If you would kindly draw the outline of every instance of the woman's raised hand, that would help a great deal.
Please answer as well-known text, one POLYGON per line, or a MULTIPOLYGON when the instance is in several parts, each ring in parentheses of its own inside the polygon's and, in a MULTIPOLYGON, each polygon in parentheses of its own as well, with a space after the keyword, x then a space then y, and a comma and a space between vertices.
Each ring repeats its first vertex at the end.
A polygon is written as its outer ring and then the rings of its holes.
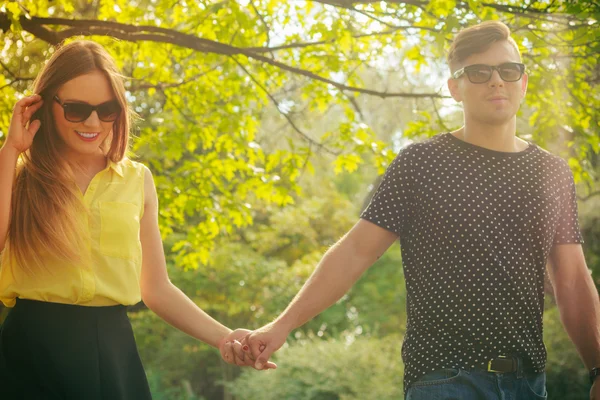
POLYGON ((33 139, 41 124, 39 120, 30 121, 34 113, 39 110, 43 103, 42 97, 36 94, 31 96, 25 97, 18 101, 14 107, 9 129, 8 135, 5 142, 5 146, 11 146, 20 153, 24 152, 32 146, 33 139))

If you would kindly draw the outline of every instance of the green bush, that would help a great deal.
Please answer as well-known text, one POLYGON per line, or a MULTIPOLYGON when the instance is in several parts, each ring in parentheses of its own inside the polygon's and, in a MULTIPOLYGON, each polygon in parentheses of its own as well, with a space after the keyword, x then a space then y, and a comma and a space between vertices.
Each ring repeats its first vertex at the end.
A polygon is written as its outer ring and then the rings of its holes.
POLYGON ((182 382, 181 387, 173 387, 164 382, 162 375, 158 372, 156 372, 151 369, 147 369, 146 373, 153 400, 206 400, 202 397, 198 397, 192 394, 188 394, 182 382))
POLYGON ((139 353, 146 371, 152 394, 154 400, 200 400, 197 398, 218 399, 223 398, 221 386, 217 382, 222 376, 220 356, 217 350, 208 345, 198 341, 160 320, 158 316, 149 310, 144 310, 129 314, 134 332, 139 353))
POLYGON ((559 317, 558 307, 554 307, 547 310, 544 315, 544 339, 548 354, 546 369, 547 379, 547 388, 549 396, 549 400, 579 400, 589 398, 590 385, 587 376, 587 371, 580 358, 574 345, 571 341, 564 329, 559 317))
POLYGON ((303 342, 297 342, 289 347, 281 349, 274 357, 279 366, 277 370, 265 372, 247 369, 233 382, 228 385, 232 393, 240 399, 249 400, 280 400, 284 399, 305 400, 327 400, 402 399, 402 383, 403 369, 400 352, 401 346, 401 336, 391 336, 382 339, 368 338, 359 338, 349 345, 340 340, 322 340, 314 339, 303 342))

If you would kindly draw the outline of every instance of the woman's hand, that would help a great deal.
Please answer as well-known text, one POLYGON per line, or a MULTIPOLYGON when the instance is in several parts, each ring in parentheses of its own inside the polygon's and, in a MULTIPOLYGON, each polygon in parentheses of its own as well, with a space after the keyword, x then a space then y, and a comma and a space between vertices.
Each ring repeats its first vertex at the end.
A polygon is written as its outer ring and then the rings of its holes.
POLYGON ((14 107, 8 134, 4 146, 9 146, 16 150, 19 154, 24 152, 32 146, 33 139, 41 124, 39 120, 29 121, 34 113, 40 109, 43 103, 42 97, 36 94, 22 99, 17 102, 14 107))

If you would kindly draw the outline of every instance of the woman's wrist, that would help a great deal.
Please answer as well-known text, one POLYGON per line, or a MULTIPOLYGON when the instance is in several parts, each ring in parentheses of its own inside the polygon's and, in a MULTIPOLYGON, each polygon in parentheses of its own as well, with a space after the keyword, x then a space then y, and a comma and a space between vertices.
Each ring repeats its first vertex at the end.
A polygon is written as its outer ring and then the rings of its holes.
POLYGON ((221 336, 220 337, 217 342, 215 347, 220 348, 222 347, 227 340, 229 336, 232 332, 229 328, 227 332, 221 336))
POLYGON ((17 160, 21 153, 21 152, 11 145, 9 143, 5 142, 1 148, 0 146, 0 154, 1 154, 12 159, 14 159, 15 164, 17 160))

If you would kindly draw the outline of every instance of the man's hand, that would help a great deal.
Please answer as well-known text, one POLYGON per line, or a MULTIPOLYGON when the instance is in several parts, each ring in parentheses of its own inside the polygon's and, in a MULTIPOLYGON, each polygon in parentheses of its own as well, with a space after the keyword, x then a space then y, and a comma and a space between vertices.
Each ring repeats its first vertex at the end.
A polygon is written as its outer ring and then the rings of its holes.
POLYGON ((255 369, 260 370, 269 368, 269 357, 282 346, 285 342, 290 330, 281 324, 272 323, 250 333, 242 341, 242 348, 246 353, 248 358, 257 360, 254 365, 255 369))
POLYGON ((265 368, 256 368, 254 359, 250 353, 243 350, 241 341, 252 333, 252 331, 245 329, 237 329, 221 339, 219 342, 219 350, 224 361, 230 364, 241 366, 251 366, 257 369, 273 369, 277 368, 277 365, 271 362, 267 363, 265 368))
POLYGON ((600 384, 599 382, 600 378, 597 378, 594 382, 591 389, 590 394, 590 400, 600 400, 600 384))

